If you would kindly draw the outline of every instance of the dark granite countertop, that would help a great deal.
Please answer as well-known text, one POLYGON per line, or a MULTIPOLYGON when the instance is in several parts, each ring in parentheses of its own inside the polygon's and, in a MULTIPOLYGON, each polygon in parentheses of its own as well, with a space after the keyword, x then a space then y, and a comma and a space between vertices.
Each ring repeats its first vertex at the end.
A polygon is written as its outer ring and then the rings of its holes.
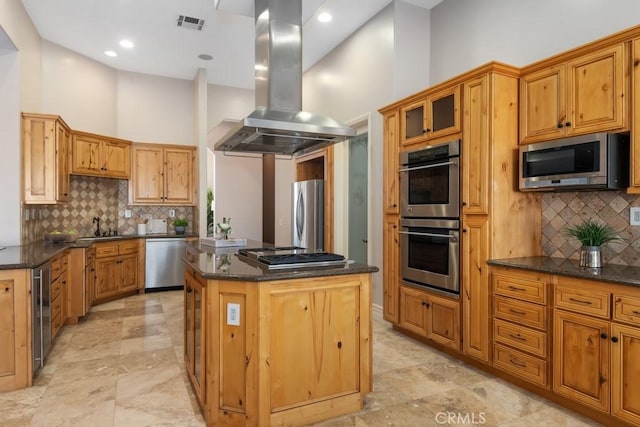
POLYGON ((71 243, 53 243, 46 241, 40 241, 29 244, 16 246, 9 246, 4 249, 0 250, 0 270, 23 269, 29 269, 34 268, 46 262, 59 253, 69 248, 85 248, 96 242, 143 238, 147 239, 164 238, 197 237, 197 234, 190 234, 178 235, 174 234, 124 235, 96 238, 83 238, 71 243))
POLYGON ((600 268, 592 268, 580 267, 578 261, 569 259, 539 256, 535 257, 528 257, 504 259, 495 259, 487 261, 489 265, 522 269, 586 279, 603 281, 632 286, 640 286, 640 267, 611 264, 606 264, 600 268))
MULTIPOLYGON (((237 251, 244 247, 234 247, 216 248, 202 244, 198 241, 187 245, 187 253, 183 260, 197 271, 203 278, 208 279, 245 281, 264 281, 293 279, 367 273, 378 272, 378 267, 357 263, 348 263, 344 266, 338 267, 313 267, 278 270, 270 270, 250 261, 244 260, 237 256, 237 251)), ((245 248, 273 247, 273 245, 255 241, 248 241, 245 248)))

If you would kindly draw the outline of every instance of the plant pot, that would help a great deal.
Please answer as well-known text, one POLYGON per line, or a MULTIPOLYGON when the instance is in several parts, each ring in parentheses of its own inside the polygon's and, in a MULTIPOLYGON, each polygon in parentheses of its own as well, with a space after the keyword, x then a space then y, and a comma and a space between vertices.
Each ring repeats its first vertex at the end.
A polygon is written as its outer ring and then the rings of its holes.
POLYGON ((176 234, 184 234, 185 232, 185 226, 175 226, 175 230, 176 234))
POLYGON ((601 246, 582 246, 580 252, 580 267, 598 268, 602 267, 602 263, 601 246))

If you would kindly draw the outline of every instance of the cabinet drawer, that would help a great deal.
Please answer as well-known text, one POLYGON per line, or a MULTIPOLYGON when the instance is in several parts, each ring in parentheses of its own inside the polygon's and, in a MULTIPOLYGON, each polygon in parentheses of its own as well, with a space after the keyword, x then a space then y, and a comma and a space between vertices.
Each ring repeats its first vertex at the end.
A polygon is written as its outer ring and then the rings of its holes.
POLYGON ((593 289, 580 289, 560 284, 556 286, 555 295, 555 307, 576 312, 580 314, 587 314, 607 319, 610 318, 610 293, 605 291, 601 291, 593 289))
POLYGON ((56 299, 61 293, 62 287, 62 281, 60 280, 55 280, 51 283, 51 287, 50 290, 51 294, 50 297, 52 301, 56 299))
POLYGON ((119 254, 122 255, 137 253, 138 249, 138 242, 134 240, 132 241, 128 241, 119 243, 119 254))
POLYGON ((614 320, 640 326, 640 297, 634 297, 626 295, 614 294, 614 311, 613 316, 614 320))
POLYGON ((51 260, 50 267, 51 265, 51 279, 54 280, 60 275, 62 268, 62 262, 61 257, 57 256, 51 260))
POLYGON ((494 315, 499 318, 512 321, 520 325, 528 326, 545 331, 547 327, 547 320, 546 307, 499 296, 494 296, 494 315))
POLYGON ((56 317, 61 317, 62 309, 62 297, 58 296, 58 297, 52 299, 51 306, 51 317, 52 319, 56 317))
POLYGON ((114 256, 118 255, 118 243, 110 243, 106 244, 102 244, 96 245, 96 258, 102 258, 114 256))
POLYGON ((547 304, 547 291, 546 293, 547 284, 544 276, 533 274, 529 274, 520 276, 504 275, 496 272, 493 276, 493 288, 494 294, 498 294, 523 300, 535 303, 543 304, 547 304))
POLYGON ((51 331, 52 339, 55 338, 62 325, 62 320, 60 312, 59 314, 58 312, 57 316, 52 316, 51 329, 51 331))
POLYGON ((509 348, 496 343, 494 346, 494 366, 530 382, 546 387, 548 383, 547 366, 547 362, 521 352, 509 348))
POLYGON ((547 358, 547 334, 543 332, 538 331, 528 328, 516 325, 512 323, 497 319, 494 319, 494 341, 514 347, 519 350, 525 351, 540 357, 547 358))

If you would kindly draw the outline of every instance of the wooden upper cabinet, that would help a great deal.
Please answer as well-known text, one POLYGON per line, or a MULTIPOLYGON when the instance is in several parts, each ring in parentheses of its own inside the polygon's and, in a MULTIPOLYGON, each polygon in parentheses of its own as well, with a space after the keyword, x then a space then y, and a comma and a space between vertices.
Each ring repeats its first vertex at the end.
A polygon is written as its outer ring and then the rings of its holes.
POLYGON ((489 214, 489 187, 490 173, 489 168, 491 163, 489 158, 490 148, 489 128, 490 120, 489 90, 490 83, 488 75, 484 75, 464 83, 464 113, 462 162, 464 167, 462 169, 462 209, 464 214, 489 214))
POLYGON ((73 132, 72 141, 71 174, 128 179, 130 167, 130 142, 81 132, 73 132))
POLYGON ((388 214, 399 214, 399 176, 398 172, 399 164, 399 141, 398 137, 399 123, 399 114, 398 109, 384 115, 384 149, 385 157, 383 174, 384 184, 383 190, 384 198, 384 211, 388 214))
MULTIPOLYGON (((632 108, 632 119, 631 128, 635 130, 631 134, 631 188, 629 192, 640 193, 640 132, 637 130, 640 129, 640 108, 632 108)), ((640 106, 640 39, 633 40, 632 49, 632 91, 631 102, 633 106, 640 106)))
POLYGON ((22 122, 23 165, 24 183, 23 199, 26 204, 53 204, 67 202, 69 198, 69 138, 70 130, 60 117, 56 116, 22 113, 22 122))
POLYGON ((460 132, 461 128, 460 111, 460 84, 428 93, 424 98, 410 103, 400 108, 400 143, 404 146, 460 132))
POLYGON ((530 73, 522 73, 520 87, 520 125, 521 143, 526 143, 597 132, 615 130, 623 130, 628 128, 628 102, 626 98, 628 83, 626 69, 627 64, 625 44, 619 43, 614 45, 574 59, 567 62, 552 65, 548 68, 530 73))
POLYGON ((134 144, 132 148, 133 158, 132 178, 129 183, 129 195, 131 204, 151 204, 194 205, 196 198, 196 151, 195 147, 148 144, 134 144))

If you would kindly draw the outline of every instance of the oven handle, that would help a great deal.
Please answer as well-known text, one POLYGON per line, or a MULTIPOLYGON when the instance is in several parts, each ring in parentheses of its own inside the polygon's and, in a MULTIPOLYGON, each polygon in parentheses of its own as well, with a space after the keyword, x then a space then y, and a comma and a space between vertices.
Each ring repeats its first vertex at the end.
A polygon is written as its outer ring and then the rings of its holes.
POLYGON ((451 165, 457 165, 457 161, 448 161, 450 162, 439 163, 426 165, 415 167, 411 167, 399 169, 399 172, 405 172, 424 169, 437 167, 451 165))
POLYGON ((440 237, 447 238, 451 240, 457 240, 457 236, 455 235, 439 234, 431 233, 413 232, 399 231, 398 233, 400 234, 413 235, 431 237, 440 237))

